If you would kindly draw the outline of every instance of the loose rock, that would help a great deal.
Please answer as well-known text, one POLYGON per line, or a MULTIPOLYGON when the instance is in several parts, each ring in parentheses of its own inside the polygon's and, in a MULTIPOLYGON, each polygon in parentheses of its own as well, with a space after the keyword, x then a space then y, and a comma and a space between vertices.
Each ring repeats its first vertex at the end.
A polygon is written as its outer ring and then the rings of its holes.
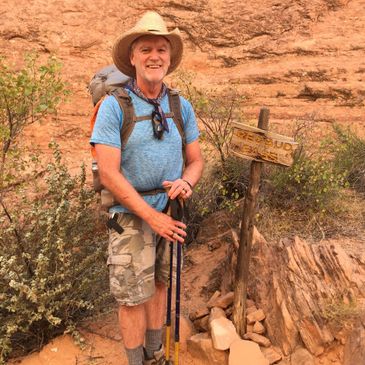
POLYGON ((214 306, 212 303, 213 303, 220 297, 221 293, 218 289, 211 297, 208 302, 207 305, 208 308, 210 308, 214 306))
POLYGON ((259 345, 265 347, 270 347, 271 345, 271 343, 269 339, 261 335, 254 333, 247 333, 244 335, 244 339, 249 340, 251 340, 255 342, 259 345))
POLYGON ((253 324, 258 321, 261 321, 265 319, 265 315, 263 310, 262 309, 258 309, 258 310, 247 315, 247 321, 249 324, 253 324))
POLYGON ((214 320, 210 322, 211 334, 212 339, 213 343, 215 349, 222 350, 227 350, 230 346, 235 340, 240 339, 232 322, 226 318, 221 317, 214 320))
POLYGON ((208 333, 200 333, 191 337, 187 342, 187 347, 189 352, 197 361, 200 365, 224 365, 228 363, 228 354, 226 351, 222 351, 214 349, 212 340, 208 333))
POLYGON ((215 300, 208 303, 208 307, 219 307, 225 309, 231 305, 233 304, 234 296, 234 292, 230 292, 225 295, 220 297, 215 300))
POLYGON ((269 362, 264 356, 260 350, 259 346, 255 343, 250 341, 240 340, 236 340, 238 341, 234 341, 230 347, 229 361, 229 365, 269 365, 269 362))
POLYGON ((265 332, 265 328, 262 324, 261 322, 255 322, 254 326, 253 327, 253 332, 259 334, 263 334, 265 332))
POLYGON ((246 316, 257 311, 258 310, 256 306, 255 305, 248 307, 246 310, 246 316))

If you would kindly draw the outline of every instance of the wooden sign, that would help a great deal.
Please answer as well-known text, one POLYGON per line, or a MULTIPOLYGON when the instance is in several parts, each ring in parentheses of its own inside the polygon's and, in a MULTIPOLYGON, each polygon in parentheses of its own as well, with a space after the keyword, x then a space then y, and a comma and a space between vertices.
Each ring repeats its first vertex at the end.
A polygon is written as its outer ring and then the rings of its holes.
POLYGON ((235 276, 235 283, 234 300, 232 318, 238 334, 243 338, 246 331, 246 306, 247 290, 249 275, 249 270, 255 214, 257 205, 257 198, 259 191, 261 172, 263 166, 263 162, 269 162, 288 166, 292 165, 294 152, 298 145, 292 138, 279 135, 268 131, 269 121, 269 109, 265 108, 261 108, 257 128, 238 123, 234 123, 234 129, 231 149, 234 154, 240 157, 251 159, 250 178, 246 192, 244 201, 243 214, 241 225, 240 242, 237 257, 237 262, 235 276))
POLYGON ((274 133, 258 128, 246 125, 241 123, 233 122, 233 135, 231 143, 231 150, 234 155, 243 158, 263 162, 269 162, 286 166, 290 166, 293 162, 293 156, 298 144, 291 138, 274 133))

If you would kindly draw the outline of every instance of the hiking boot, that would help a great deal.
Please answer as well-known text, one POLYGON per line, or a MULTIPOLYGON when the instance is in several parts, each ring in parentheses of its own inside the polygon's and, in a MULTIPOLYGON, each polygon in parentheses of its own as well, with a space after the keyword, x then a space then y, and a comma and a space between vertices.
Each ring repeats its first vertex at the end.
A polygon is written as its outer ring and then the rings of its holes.
POLYGON ((153 359, 148 359, 144 360, 143 364, 146 365, 172 365, 172 363, 168 360, 165 359, 165 355, 163 346, 162 345, 159 351, 154 352, 154 356, 153 359))

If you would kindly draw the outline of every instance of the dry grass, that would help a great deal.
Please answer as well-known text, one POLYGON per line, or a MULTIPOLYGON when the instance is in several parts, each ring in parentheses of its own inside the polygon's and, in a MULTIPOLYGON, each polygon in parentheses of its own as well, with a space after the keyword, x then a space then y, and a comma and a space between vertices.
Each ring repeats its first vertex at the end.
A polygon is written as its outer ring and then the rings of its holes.
POLYGON ((330 326, 337 330, 350 329, 355 322, 360 318, 361 311, 356 300, 350 300, 345 296, 342 298, 340 297, 336 299, 329 300, 326 304, 322 312, 322 316, 327 322, 330 326))
POLYGON ((297 235, 305 239, 312 240, 318 240, 343 236, 350 237, 358 237, 360 232, 363 232, 365 228, 365 197, 351 190, 344 190, 342 194, 331 203, 326 212, 314 213, 307 211, 300 210, 294 207, 286 210, 271 207, 263 203, 260 206, 256 219, 256 226, 268 241, 277 241, 285 237, 297 235))

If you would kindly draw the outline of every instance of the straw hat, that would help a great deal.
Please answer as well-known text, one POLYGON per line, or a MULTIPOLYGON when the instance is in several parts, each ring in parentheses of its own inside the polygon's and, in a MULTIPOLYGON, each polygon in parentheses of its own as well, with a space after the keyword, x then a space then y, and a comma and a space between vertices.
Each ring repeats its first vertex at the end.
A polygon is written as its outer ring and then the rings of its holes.
POLYGON ((183 42, 178 28, 176 28, 170 32, 168 32, 166 24, 160 15, 156 12, 148 11, 142 17, 133 28, 121 35, 114 44, 112 54, 114 62, 118 69, 123 73, 131 77, 135 77, 135 69, 130 62, 130 48, 132 43, 138 38, 145 35, 157 35, 162 36, 169 40, 171 47, 171 61, 167 74, 168 74, 175 70, 181 62, 183 50, 183 42))

